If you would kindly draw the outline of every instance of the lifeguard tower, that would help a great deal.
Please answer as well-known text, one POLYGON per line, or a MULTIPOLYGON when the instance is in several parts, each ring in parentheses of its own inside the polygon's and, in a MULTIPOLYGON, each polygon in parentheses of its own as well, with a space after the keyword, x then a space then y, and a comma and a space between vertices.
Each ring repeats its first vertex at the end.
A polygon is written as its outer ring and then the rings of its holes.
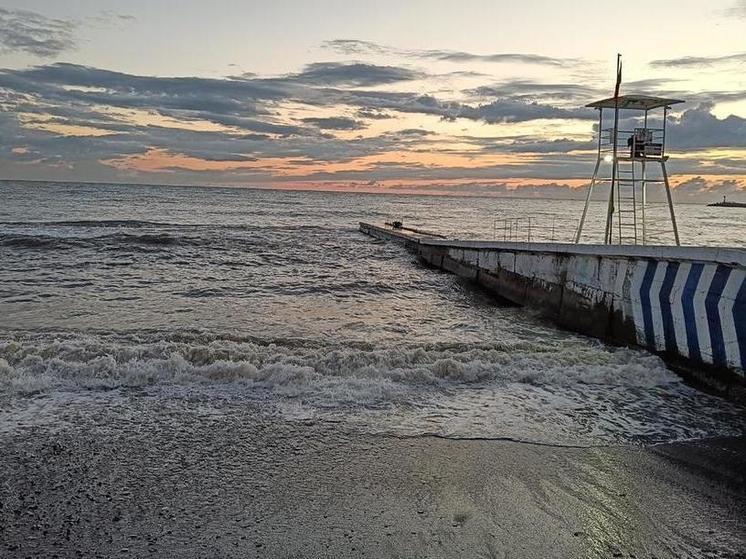
POLYGON ((681 100, 641 95, 618 95, 619 83, 621 79, 621 66, 618 66, 617 94, 613 97, 585 105, 599 110, 597 159, 582 214, 575 237, 575 244, 580 242, 594 188, 600 185, 609 184, 609 192, 605 225, 604 244, 670 244, 671 240, 678 246, 680 242, 666 166, 667 157, 665 149, 667 115, 672 105, 685 102, 681 100), (648 195, 652 186, 664 187, 670 219, 653 220, 649 214, 648 195), (613 113, 613 125, 605 127, 604 118, 613 113), (660 176, 653 176, 651 167, 660 167, 660 176), (620 114, 624 115, 623 123, 626 129, 620 129, 620 114), (649 126, 654 118, 654 127, 649 126))

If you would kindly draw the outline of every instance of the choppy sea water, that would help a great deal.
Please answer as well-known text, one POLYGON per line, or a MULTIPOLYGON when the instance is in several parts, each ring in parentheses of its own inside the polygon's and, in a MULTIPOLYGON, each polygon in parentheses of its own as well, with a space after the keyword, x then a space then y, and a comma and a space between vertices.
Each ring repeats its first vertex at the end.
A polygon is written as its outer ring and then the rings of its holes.
MULTIPOLYGON (((399 435, 506 438, 552 444, 646 443, 746 433, 744 409, 689 387, 657 357, 641 350, 611 347, 596 340, 563 332, 524 309, 502 307, 491 297, 458 278, 422 266, 401 247, 366 238, 357 231, 357 222, 397 219, 463 239, 500 236, 500 218, 533 216, 535 236, 568 238, 583 204, 573 201, 526 200, 267 191, 244 189, 2 182, 0 188, 0 431, 20 422, 42 421, 45 402, 85 407, 86 402, 140 395, 255 406, 291 419, 340 422, 352 430, 399 435)), ((678 212, 684 242, 744 247, 743 211, 681 205, 678 212)))

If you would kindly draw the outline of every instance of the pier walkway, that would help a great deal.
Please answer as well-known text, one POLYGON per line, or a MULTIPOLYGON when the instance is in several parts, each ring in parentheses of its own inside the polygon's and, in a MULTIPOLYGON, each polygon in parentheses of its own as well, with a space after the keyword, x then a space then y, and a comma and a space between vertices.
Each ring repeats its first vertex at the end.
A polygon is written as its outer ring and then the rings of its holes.
POLYGON ((535 309, 565 328, 621 345, 637 345, 659 354, 679 371, 740 400, 746 399, 746 250, 711 247, 590 245, 547 243, 448 240, 385 225, 376 225, 360 222, 360 231, 376 238, 404 243, 428 264, 472 280, 506 301, 535 309))

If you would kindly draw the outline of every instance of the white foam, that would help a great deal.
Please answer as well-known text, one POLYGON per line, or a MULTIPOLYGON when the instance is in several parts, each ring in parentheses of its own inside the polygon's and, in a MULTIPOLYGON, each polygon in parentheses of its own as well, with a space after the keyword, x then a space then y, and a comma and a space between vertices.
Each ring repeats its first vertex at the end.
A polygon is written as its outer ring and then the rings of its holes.
POLYGON ((371 419, 367 429, 386 429, 408 434, 436 433, 443 436, 507 436, 547 442, 654 440, 735 433, 746 428, 737 408, 687 387, 656 356, 637 350, 607 347, 584 339, 567 340, 553 346, 531 343, 509 344, 366 346, 350 344, 287 343, 281 344, 197 336, 163 339, 151 334, 138 336, 51 334, 19 334, 0 341, 0 391, 11 397, 125 387, 190 387, 243 398, 272 396, 272 401, 290 418, 312 417, 318 414, 371 419))
POLYGON ((309 345, 284 346, 221 339, 179 341, 107 336, 32 336, 5 339, 0 344, 0 385, 19 392, 59 388, 65 389, 147 385, 161 383, 254 382, 288 393, 297 393, 306 387, 325 386, 347 382, 350 389, 370 389, 376 385, 394 384, 439 386, 491 382, 545 385, 604 384, 628 384, 651 386, 679 382, 657 358, 647 353, 624 349, 613 350, 586 343, 569 343, 553 349, 525 343, 512 350, 503 344, 492 347, 481 345, 443 348, 424 346, 369 348, 309 345))

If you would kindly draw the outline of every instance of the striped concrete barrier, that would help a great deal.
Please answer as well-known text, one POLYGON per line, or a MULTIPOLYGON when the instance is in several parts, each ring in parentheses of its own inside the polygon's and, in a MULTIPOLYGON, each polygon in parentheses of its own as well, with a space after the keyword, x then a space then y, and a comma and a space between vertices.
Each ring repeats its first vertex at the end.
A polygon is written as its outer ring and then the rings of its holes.
POLYGON ((746 272, 743 267, 720 264, 650 259, 643 261, 635 261, 630 272, 632 311, 639 345, 663 352, 684 356, 693 361, 737 369, 742 375, 746 361, 746 272))
POLYGON ((422 236, 412 236, 390 228, 361 223, 361 231, 376 237, 403 242, 429 264, 473 280, 510 302, 535 308, 564 327, 620 344, 641 346, 660 354, 672 364, 721 390, 742 389, 746 364, 746 250, 729 248, 584 245, 445 240, 422 236))

